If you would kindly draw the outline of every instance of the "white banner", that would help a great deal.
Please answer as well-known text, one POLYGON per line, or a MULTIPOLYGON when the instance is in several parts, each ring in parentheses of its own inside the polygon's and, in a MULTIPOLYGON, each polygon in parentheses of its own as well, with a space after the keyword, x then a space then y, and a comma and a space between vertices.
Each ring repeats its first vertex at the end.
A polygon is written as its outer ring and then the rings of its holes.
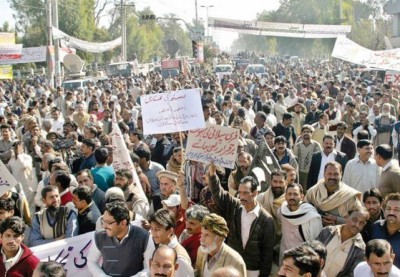
POLYGON ((141 198, 148 203, 148 201, 143 189, 135 168, 132 161, 127 147, 115 116, 115 111, 114 109, 112 120, 112 133, 111 131, 110 136, 112 143, 113 165, 115 172, 121 169, 127 169, 132 172, 133 178, 135 184, 134 189, 137 194, 142 196, 141 198))
POLYGON ((0 60, 21 59, 22 49, 22 44, 0 44, 0 60))
POLYGON ((87 259, 90 247, 94 241, 94 232, 90 232, 85 234, 70 238, 65 239, 42 245, 30 248, 36 257, 38 257, 42 262, 51 261, 55 261, 63 265, 63 266, 67 271, 67 276, 81 277, 85 277, 92 276, 88 269, 87 263, 87 259))
POLYGON ((60 30, 54 27, 52 27, 53 39, 62 39, 64 44, 68 46, 68 47, 75 48, 85 51, 95 53, 99 53, 111 50, 118 46, 122 45, 122 38, 120 37, 112 41, 102 43, 90 42, 84 41, 73 37, 68 35, 60 30))
POLYGON ((22 52, 21 57, 20 59, 0 60, 0 65, 4 65, 7 64, 9 65, 14 64, 27 63, 42 62, 46 61, 46 46, 42 46, 40 47, 36 47, 22 48, 22 52))
POLYGON ((215 125, 209 125, 207 128, 194 130, 189 131, 187 145, 185 154, 187 159, 190 160, 206 163, 210 163, 212 161, 217 165, 227 168, 234 169, 237 153, 238 139, 240 135, 239 129, 226 127, 215 125))
POLYGON ((344 36, 339 36, 336 41, 332 54, 332 57, 336 58, 356 64, 364 65, 369 68, 387 70, 400 71, 400 48, 388 50, 378 51, 373 51, 362 46, 352 41, 344 36))
POLYGON ((228 30, 246 34, 270 36, 286 37, 309 38, 335 38, 341 34, 348 34, 351 30, 351 26, 347 25, 323 25, 307 24, 285 23, 240 20, 217 18, 209 18, 208 25, 213 27, 217 30, 228 30))
POLYGON ((188 89, 164 93, 144 95, 140 97, 141 102, 144 134, 163 134, 167 133, 185 131, 194 129, 205 128, 205 122, 202 107, 199 89, 188 89))
POLYGON ((14 177, 9 171, 2 161, 0 161, 0 195, 2 195, 18 184, 18 182, 14 177))

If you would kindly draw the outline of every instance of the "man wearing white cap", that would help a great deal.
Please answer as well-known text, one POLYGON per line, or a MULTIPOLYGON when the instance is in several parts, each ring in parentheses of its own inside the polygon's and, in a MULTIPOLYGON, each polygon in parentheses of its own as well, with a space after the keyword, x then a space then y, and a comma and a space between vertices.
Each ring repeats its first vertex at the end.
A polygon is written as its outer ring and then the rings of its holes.
POLYGON ((164 200, 161 201, 164 209, 168 209, 174 216, 175 214, 175 235, 179 238, 182 233, 185 229, 186 227, 186 221, 185 214, 186 210, 181 208, 181 199, 180 195, 174 194, 173 194, 168 197, 168 199, 164 200))

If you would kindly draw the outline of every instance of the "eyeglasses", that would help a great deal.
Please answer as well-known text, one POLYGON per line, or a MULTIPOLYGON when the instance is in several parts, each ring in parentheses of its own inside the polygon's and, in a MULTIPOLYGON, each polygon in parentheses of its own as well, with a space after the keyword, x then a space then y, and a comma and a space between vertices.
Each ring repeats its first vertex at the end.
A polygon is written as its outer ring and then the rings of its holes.
POLYGON ((101 223, 104 225, 108 225, 108 226, 113 224, 117 222, 116 220, 111 222, 104 221, 104 220, 105 219, 101 218, 101 223))

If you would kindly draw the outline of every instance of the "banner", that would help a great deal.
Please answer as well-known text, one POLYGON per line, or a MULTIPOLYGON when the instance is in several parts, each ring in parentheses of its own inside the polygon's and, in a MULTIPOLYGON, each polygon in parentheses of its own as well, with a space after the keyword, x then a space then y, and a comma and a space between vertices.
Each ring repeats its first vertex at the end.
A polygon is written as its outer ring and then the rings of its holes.
POLYGON ((141 102, 143 122, 143 131, 145 135, 152 134, 163 134, 167 133, 185 131, 194 129, 205 128, 205 122, 202 107, 199 89, 188 89, 164 93, 144 95, 140 98, 141 102))
POLYGON ((147 204, 148 201, 143 189, 135 168, 132 161, 127 147, 115 116, 115 111, 114 109, 112 119, 112 130, 110 136, 112 143, 113 165, 115 172, 121 169, 127 169, 131 171, 133 176, 134 183, 136 184, 134 187, 135 193, 142 196, 143 200, 145 200, 147 204))
POLYGON ((52 27, 53 40, 54 39, 62 39, 64 44, 71 48, 76 48, 85 51, 95 53, 99 53, 111 50, 118 46, 122 45, 122 38, 120 37, 112 41, 101 43, 89 42, 78 39, 70 36, 58 29, 54 27, 52 27))
POLYGON ((14 177, 9 171, 2 161, 0 161, 0 195, 2 195, 18 184, 18 182, 14 177))
POLYGON ((15 44, 15 34, 13 33, 0 32, 0 45, 5 44, 15 44))
POLYGON ((238 140, 240 136, 239 129, 226 127, 215 125, 210 125, 205 128, 193 130, 189 131, 188 139, 185 153, 187 159, 200 162, 207 163, 213 162, 217 165, 227 168, 234 168, 237 155, 238 140))
POLYGON ((20 59, 22 54, 22 44, 0 44, 0 60, 9 60, 20 59))
POLYGON ((39 258, 41 262, 53 261, 57 262, 63 265, 64 269, 67 270, 67 275, 77 277, 84 277, 91 276, 87 264, 87 259, 90 248, 93 242, 95 232, 91 232, 85 234, 70 238, 65 239, 30 248, 34 255, 39 258))
POLYGON ((368 68, 385 70, 400 71, 400 48, 388 50, 377 51, 373 51, 362 46, 352 41, 344 36, 339 36, 336 41, 334 48, 332 52, 332 57, 336 58, 356 64, 363 65, 368 68))
POLYGON ((341 34, 347 34, 351 32, 351 25, 326 25, 306 24, 286 23, 240 20, 217 18, 209 18, 208 25, 213 27, 217 30, 228 30, 246 34, 270 36, 305 38, 335 38, 341 34))
POLYGON ((0 80, 13 79, 13 71, 12 66, 8 65, 0 65, 0 80))
POLYGON ((42 46, 40 47, 36 47, 22 48, 21 58, 20 59, 16 59, 0 60, 0 65, 6 65, 25 63, 43 62, 46 61, 46 46, 42 46))

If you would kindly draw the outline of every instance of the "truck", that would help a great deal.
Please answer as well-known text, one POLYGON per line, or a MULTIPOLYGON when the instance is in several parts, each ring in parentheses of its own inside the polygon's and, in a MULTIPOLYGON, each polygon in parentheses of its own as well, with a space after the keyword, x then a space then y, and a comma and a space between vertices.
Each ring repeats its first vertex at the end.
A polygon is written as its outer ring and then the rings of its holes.
POLYGON ((161 74, 163 79, 171 77, 174 77, 179 76, 180 73, 186 74, 190 72, 190 65, 187 58, 181 57, 180 58, 170 59, 165 59, 161 61, 161 74))

